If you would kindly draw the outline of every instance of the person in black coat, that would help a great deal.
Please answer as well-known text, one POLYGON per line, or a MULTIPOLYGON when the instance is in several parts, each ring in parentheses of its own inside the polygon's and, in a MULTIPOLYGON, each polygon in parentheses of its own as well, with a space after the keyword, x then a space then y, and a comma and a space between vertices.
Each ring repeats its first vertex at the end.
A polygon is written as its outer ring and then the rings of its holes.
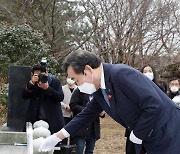
MULTIPOLYGON (((77 147, 77 154, 83 154, 84 149, 85 147, 85 154, 89 154, 93 153, 95 145, 95 141, 99 139, 100 139, 100 120, 98 116, 97 118, 90 123, 86 128, 83 128, 83 125, 82 127, 74 137, 75 138, 75 142, 77 147)), ((73 116, 75 116, 79 113, 85 108, 87 103, 92 99, 92 96, 81 92, 80 91, 78 88, 76 88, 73 93, 71 97, 70 104, 71 111, 73 112, 73 116)), ((103 117, 106 115, 103 113, 99 116, 103 117)))
POLYGON ((60 102, 64 99, 64 95, 61 87, 61 83, 59 79, 55 78, 51 75, 47 73, 47 71, 40 65, 38 64, 33 66, 32 71, 32 75, 31 79, 27 84, 25 88, 22 93, 22 97, 25 99, 30 99, 30 100, 27 113, 26 122, 31 122, 32 124, 38 120, 42 120, 46 121, 49 125, 49 129, 52 134, 56 132, 64 126, 64 121, 61 108, 60 102), (42 74, 40 73, 44 73, 45 78, 43 78, 47 81, 41 81, 39 74, 42 74))

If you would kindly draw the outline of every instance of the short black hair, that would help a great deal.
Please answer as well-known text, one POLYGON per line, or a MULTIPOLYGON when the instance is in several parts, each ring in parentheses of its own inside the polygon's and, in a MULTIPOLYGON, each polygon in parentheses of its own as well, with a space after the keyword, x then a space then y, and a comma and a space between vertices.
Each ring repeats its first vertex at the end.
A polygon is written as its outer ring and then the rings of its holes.
POLYGON ((42 66, 39 64, 35 64, 32 68, 31 72, 34 74, 34 72, 38 70, 39 71, 43 72, 42 66))
POLYGON ((72 66, 75 72, 75 73, 80 74, 80 73, 84 73, 85 66, 88 65, 92 67, 94 69, 99 67, 101 63, 101 61, 99 57, 93 53, 91 52, 81 50, 78 50, 71 52, 66 58, 63 63, 63 67, 66 72, 67 72, 67 70, 68 66, 72 66))
POLYGON ((169 79, 168 82, 169 84, 171 81, 178 80, 179 84, 180 82, 180 80, 178 78, 174 77, 173 77, 169 79))

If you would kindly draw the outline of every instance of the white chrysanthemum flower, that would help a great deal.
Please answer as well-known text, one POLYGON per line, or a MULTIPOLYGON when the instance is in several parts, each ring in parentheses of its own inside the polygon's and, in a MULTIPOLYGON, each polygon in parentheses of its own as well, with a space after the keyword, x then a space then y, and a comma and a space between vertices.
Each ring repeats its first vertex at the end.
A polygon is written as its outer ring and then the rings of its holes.
POLYGON ((33 138, 36 139, 40 137, 46 138, 47 137, 51 135, 51 132, 47 129, 41 126, 42 127, 35 128, 33 131, 33 138))
POLYGON ((43 127, 47 129, 49 129, 49 124, 46 122, 42 120, 38 120, 40 121, 36 121, 33 125, 33 127, 34 129, 39 127, 43 127))

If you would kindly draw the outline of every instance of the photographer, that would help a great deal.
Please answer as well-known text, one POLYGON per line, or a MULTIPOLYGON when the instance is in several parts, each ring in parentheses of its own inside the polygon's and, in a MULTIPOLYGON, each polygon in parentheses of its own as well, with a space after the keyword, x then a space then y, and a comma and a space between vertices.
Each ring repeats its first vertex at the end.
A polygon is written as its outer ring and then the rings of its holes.
POLYGON ((32 75, 31 80, 27 83, 26 87, 23 91, 22 96, 25 99, 30 99, 30 102, 27 113, 26 122, 31 122, 32 124, 37 121, 39 120, 43 120, 49 123, 49 130, 53 133, 57 131, 63 127, 64 125, 64 121, 62 113, 61 108, 60 102, 64 99, 64 95, 61 86, 60 80, 51 76, 46 70, 46 66, 41 64, 41 65, 37 64, 32 67, 32 75))

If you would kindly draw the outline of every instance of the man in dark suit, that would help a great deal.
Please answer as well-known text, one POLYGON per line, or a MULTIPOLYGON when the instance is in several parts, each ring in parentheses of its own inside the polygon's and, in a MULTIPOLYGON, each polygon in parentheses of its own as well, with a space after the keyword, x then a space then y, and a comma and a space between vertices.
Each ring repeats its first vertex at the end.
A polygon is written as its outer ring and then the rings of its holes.
POLYGON ((54 133, 61 129, 64 125, 64 121, 61 108, 60 102, 64 99, 64 95, 61 86, 60 80, 47 73, 46 69, 40 65, 39 64, 32 66, 32 75, 31 79, 27 84, 24 90, 23 89, 22 97, 25 99, 30 99, 30 101, 27 113, 26 121, 29 122, 33 123, 39 120, 43 120, 47 122, 48 122, 51 133, 54 133), (44 77, 39 77, 41 73, 44 77))
POLYGON ((47 151, 51 149, 60 141, 64 138, 75 134, 81 127, 90 122, 103 110, 112 117, 112 118, 130 131, 130 140, 135 143, 136 153, 139 154, 143 145, 148 154, 157 154, 161 153, 166 154, 176 154, 180 153, 180 110, 162 91, 158 86, 137 70, 123 64, 102 64, 99 58, 94 53, 79 51, 75 51, 66 58, 64 62, 64 67, 68 74, 68 76, 76 82, 80 91, 89 94, 93 93, 93 100, 87 104, 86 108, 71 121, 71 122, 58 132, 47 138, 41 145, 39 149, 41 151, 47 151))

